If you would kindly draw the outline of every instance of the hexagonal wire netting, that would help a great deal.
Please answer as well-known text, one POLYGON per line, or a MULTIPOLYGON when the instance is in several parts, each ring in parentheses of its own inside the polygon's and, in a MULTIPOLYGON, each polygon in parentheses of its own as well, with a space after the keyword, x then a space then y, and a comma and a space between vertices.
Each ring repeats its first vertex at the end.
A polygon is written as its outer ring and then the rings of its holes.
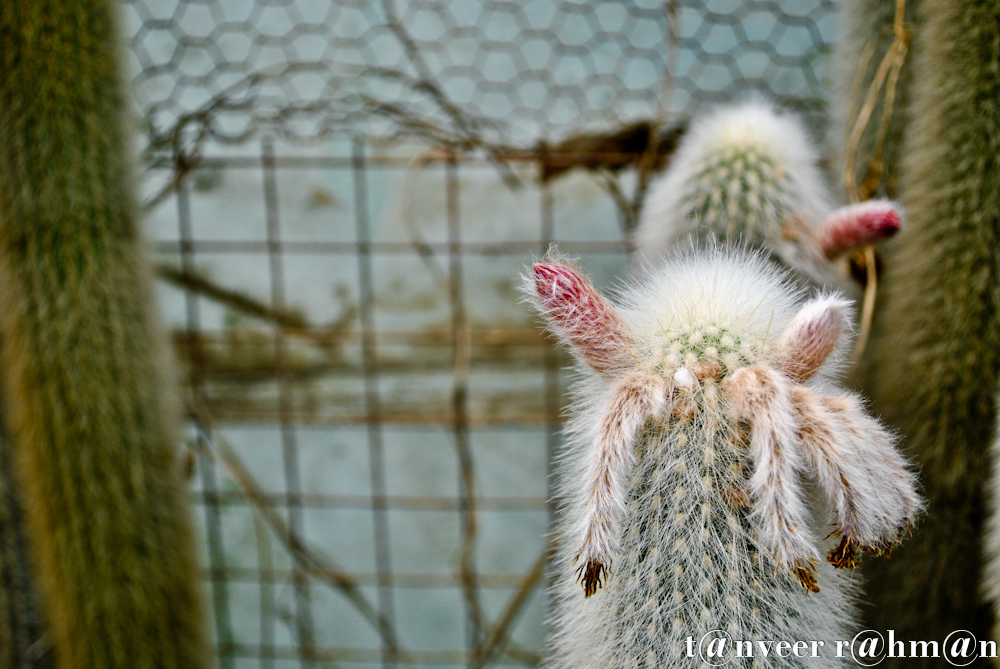
POLYGON ((758 92, 802 112, 815 130, 824 126, 823 97, 833 30, 833 0, 696 0, 615 2, 555 0, 339 0, 126 0, 123 7, 131 54, 131 83, 143 124, 145 223, 157 251, 160 301, 180 365, 191 423, 192 489, 199 509, 218 660, 221 667, 536 665, 543 646, 550 462, 558 447, 566 358, 547 343, 515 292, 521 269, 552 242, 581 259, 602 285, 625 272, 632 224, 648 178, 662 163, 686 120, 707 105, 758 92))

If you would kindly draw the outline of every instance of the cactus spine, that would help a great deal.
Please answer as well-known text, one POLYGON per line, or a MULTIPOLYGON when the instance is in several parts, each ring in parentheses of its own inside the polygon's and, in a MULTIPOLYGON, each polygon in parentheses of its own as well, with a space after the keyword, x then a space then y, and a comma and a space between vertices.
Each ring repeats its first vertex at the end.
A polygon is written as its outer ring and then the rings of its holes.
POLYGON ((968 629, 981 639, 989 638, 992 613, 981 601, 984 500, 984 484, 989 471, 989 449, 996 412, 997 377, 1000 370, 1000 189, 1000 110, 997 99, 1000 84, 1000 5, 992 0, 925 0, 918 6, 921 23, 913 43, 911 96, 901 156, 900 195, 910 215, 907 232, 887 248, 885 280, 873 329, 864 384, 882 417, 900 430, 920 464, 929 504, 928 518, 912 541, 890 561, 865 568, 873 607, 868 626, 895 629, 899 638, 942 639, 954 629, 968 629))
POLYGON ((2 312, 3 365, 19 474, 22 478, 28 522, 59 666, 65 669, 110 669, 195 668, 207 665, 207 646, 189 504, 176 455, 174 387, 164 376, 162 353, 139 232, 126 129, 132 122, 120 77, 117 4, 105 1, 75 3, 50 0, 11 0, 0 4, 0 50, 4 61, 0 89, 0 308, 2 312))
POLYGON ((848 251, 893 235, 900 226, 900 216, 892 204, 884 201, 836 209, 818 166, 820 160, 803 126, 795 116, 759 101, 721 107, 694 121, 684 137, 666 173, 654 184, 644 205, 637 235, 637 250, 648 258, 661 257, 680 241, 690 238, 698 240, 721 239, 763 250, 781 264, 792 269, 800 280, 820 285, 841 283, 846 269, 833 261, 848 251))
POLYGON ((729 635, 729 641, 823 640, 827 650, 810 657, 743 657, 731 658, 730 666, 841 666, 832 640, 850 638, 855 580, 834 570, 854 567, 861 553, 879 554, 897 542, 920 508, 913 481, 888 434, 853 395, 832 391, 828 378, 849 329, 849 308, 842 298, 824 295, 801 306, 802 293, 760 256, 718 250, 671 259, 623 292, 619 305, 610 304, 573 266, 553 256, 536 266, 524 286, 529 298, 580 361, 567 447, 561 467, 559 493, 563 513, 555 571, 553 632, 547 665, 553 669, 613 667, 688 667, 699 663, 687 643, 717 629, 729 635), (817 531, 801 476, 812 473, 828 499, 840 541, 823 561, 813 538, 817 531))

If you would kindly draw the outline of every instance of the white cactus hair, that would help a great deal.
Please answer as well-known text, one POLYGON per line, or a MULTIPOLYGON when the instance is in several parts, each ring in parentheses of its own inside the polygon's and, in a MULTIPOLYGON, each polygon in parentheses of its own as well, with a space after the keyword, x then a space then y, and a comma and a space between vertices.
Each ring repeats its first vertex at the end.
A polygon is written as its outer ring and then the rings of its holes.
POLYGON ((748 244, 767 252, 802 278, 819 286, 840 283, 845 267, 832 262, 837 256, 894 234, 902 222, 898 205, 884 201, 837 209, 820 170, 818 153, 798 116, 757 98, 742 103, 718 107, 692 122, 665 174, 653 184, 646 199, 636 234, 637 250, 643 258, 655 261, 684 238, 715 239, 748 244))
MULTIPOLYGON (((850 339, 850 304, 837 294, 822 294, 802 305, 806 293, 759 253, 715 247, 674 256, 621 290, 616 304, 601 297, 576 268, 553 255, 536 264, 524 282, 524 291, 556 334, 574 350, 601 342, 599 355, 577 350, 581 375, 575 387, 567 446, 560 465, 558 494, 563 513, 555 571, 553 632, 547 664, 550 668, 689 666, 693 661, 684 654, 684 639, 718 629, 740 639, 825 639, 830 650, 816 666, 837 666, 832 640, 850 638, 856 578, 841 569, 854 567, 861 553, 880 554, 902 539, 921 507, 914 476, 896 449, 894 437, 866 413, 860 399, 833 386, 839 355, 850 339), (839 543, 821 559, 815 516, 803 478, 809 475, 825 493, 839 543)), ((771 657, 768 666, 780 666, 784 660, 771 657)))

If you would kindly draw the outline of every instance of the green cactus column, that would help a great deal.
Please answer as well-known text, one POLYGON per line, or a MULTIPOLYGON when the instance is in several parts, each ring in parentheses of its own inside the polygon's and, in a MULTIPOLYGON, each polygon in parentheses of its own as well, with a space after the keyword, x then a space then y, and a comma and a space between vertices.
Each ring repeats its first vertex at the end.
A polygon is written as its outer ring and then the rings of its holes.
POLYGON ((994 0, 924 0, 919 7, 921 21, 913 47, 911 98, 901 157, 900 193, 909 220, 886 258, 886 272, 869 349, 865 385, 875 402, 875 410, 903 433, 903 446, 916 456, 928 500, 927 513, 911 540, 888 561, 876 561, 864 567, 871 607, 868 624, 877 629, 895 628, 897 639, 942 639, 954 629, 972 630, 980 640, 990 638, 992 615, 981 599, 984 482, 989 473, 988 452, 994 427, 998 373, 1000 369, 1000 57, 1000 4, 994 0))
POLYGON ((34 578, 30 566, 30 557, 27 553, 22 499, 11 461, 10 440, 0 410, 0 669, 47 669, 53 666, 52 653, 48 652, 44 642, 37 645, 46 631, 34 578))
POLYGON ((165 376, 162 345, 140 236, 130 160, 130 113, 121 81, 117 5, 109 1, 5 0, 0 5, 0 320, 2 324, 2 364, 18 469, 22 481, 30 533, 59 665, 63 669, 199 668, 207 664, 205 630, 190 509, 177 460, 175 387, 165 376))

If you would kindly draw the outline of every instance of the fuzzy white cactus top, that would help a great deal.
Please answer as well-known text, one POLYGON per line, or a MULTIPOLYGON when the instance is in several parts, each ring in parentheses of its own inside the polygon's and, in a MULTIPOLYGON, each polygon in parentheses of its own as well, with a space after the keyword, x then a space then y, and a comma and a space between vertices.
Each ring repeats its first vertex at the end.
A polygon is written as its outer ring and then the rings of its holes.
MULTIPOLYGON (((554 630, 548 663, 551 667, 693 666, 683 653, 685 637, 722 629, 738 640, 843 639, 852 615, 851 579, 840 579, 834 568, 853 568, 861 553, 880 554, 901 539, 921 506, 913 476, 894 447, 894 437, 866 412, 859 397, 833 387, 829 374, 849 332, 849 303, 835 295, 822 295, 803 304, 803 293, 760 255, 716 249, 675 257, 622 291, 616 306, 599 294, 575 267, 553 255, 535 266, 524 288, 555 333, 578 355, 584 375, 576 386, 567 448, 560 472, 559 496, 564 514, 556 576, 554 630), (813 478, 828 502, 833 528, 821 528, 814 517, 804 485, 813 478), (841 539, 823 561, 818 542, 831 531, 841 539)), ((807 660, 808 667, 836 665, 832 643, 827 661, 807 660)), ((784 666, 773 657, 760 666, 784 666)))
POLYGON ((663 256, 677 241, 692 237, 703 241, 713 238, 761 249, 816 284, 836 283, 843 271, 832 261, 843 254, 894 234, 901 226, 898 206, 883 200, 834 209, 831 196, 820 171, 818 155, 798 117, 757 99, 742 104, 721 107, 694 121, 677 150, 666 173, 654 184, 645 202, 636 237, 638 251, 650 260, 663 256))

